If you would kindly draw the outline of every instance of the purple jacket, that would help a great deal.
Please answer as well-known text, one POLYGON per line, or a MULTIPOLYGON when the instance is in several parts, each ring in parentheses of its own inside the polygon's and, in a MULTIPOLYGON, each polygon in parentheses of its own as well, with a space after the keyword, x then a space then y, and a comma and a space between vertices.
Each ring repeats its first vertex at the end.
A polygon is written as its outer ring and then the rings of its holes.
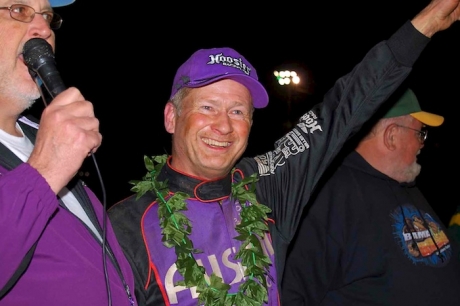
MULTIPOLYGON (((236 293, 244 280, 244 269, 239 260, 235 259, 235 254, 240 248, 242 242, 234 238, 239 235, 235 228, 240 222, 241 205, 230 196, 232 181, 240 181, 239 177, 234 178, 231 174, 220 179, 205 181, 185 175, 172 168, 169 162, 162 168, 159 178, 160 181, 168 181, 168 187, 171 195, 179 191, 186 193, 191 197, 187 199, 187 210, 181 211, 190 221, 193 228, 190 238, 193 242, 193 247, 202 252, 194 255, 197 262, 205 268, 208 277, 213 273, 222 278, 225 283, 230 284, 229 294, 236 293)), ((176 267, 177 256, 174 248, 169 248, 164 245, 161 238, 162 230, 158 216, 159 206, 154 193, 148 193, 139 199, 134 195, 127 198, 111 207, 109 211, 109 215, 113 223, 117 225, 116 229, 119 240, 126 249, 126 253, 138 275, 136 296, 140 305, 168 305, 195 306, 198 302, 198 295, 195 287, 187 288, 177 285, 176 282, 183 279, 176 267)), ((272 263, 266 277, 269 301, 263 305, 278 306, 279 300, 275 267, 272 263)), ((261 242, 265 254, 273 263, 275 259, 270 235, 266 235, 261 242)))
MULTIPOLYGON (((10 172, 0 165, 0 288, 2 288, 17 268, 30 248, 38 241, 34 254, 27 269, 10 291, 0 301, 0 305, 16 306, 25 305, 69 306, 94 305, 100 306, 109 305, 101 244, 91 231, 74 215, 60 205, 58 199, 42 176, 27 163, 23 163, 10 172)), ((111 252, 107 250, 107 272, 112 302, 113 306, 131 306, 125 285, 134 292, 134 280, 132 271, 114 235, 112 228, 108 223, 106 236, 111 252), (118 273, 111 258, 112 251, 120 268, 118 273)), ((102 226, 103 207, 91 190, 79 182, 80 186, 71 190, 79 190, 77 197, 86 201, 102 226)), ((103 227, 96 224, 97 229, 103 227)))

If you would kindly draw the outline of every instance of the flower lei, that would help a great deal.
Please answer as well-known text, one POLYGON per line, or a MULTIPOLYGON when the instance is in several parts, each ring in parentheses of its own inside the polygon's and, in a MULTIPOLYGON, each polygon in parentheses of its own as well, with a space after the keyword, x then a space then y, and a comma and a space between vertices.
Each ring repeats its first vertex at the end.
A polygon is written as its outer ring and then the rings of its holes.
POLYGON ((245 205, 241 205, 241 222, 235 228, 239 235, 233 238, 243 242, 234 259, 240 259, 242 264, 246 268, 243 275, 248 279, 240 285, 237 293, 227 293, 231 286, 223 282, 222 278, 212 273, 208 282, 205 277, 205 268, 197 264, 194 255, 203 252, 194 248, 190 236, 192 229, 191 221, 181 212, 187 210, 186 200, 191 196, 182 192, 177 192, 168 199, 169 193, 167 181, 158 181, 157 177, 167 160, 167 154, 150 158, 144 155, 144 162, 148 172, 141 180, 135 180, 128 182, 134 186, 131 190, 137 193, 137 199, 150 190, 156 194, 159 207, 158 214, 162 231, 162 240, 164 245, 169 248, 174 247, 177 255, 176 266, 183 279, 175 284, 189 288, 196 287, 199 294, 198 301, 200 305, 221 305, 226 306, 239 305, 258 306, 268 301, 268 292, 266 278, 271 261, 264 253, 259 238, 269 231, 266 223, 267 215, 271 210, 267 207, 257 202, 255 194, 255 183, 258 179, 256 173, 238 182, 232 184, 232 197, 245 205), (252 186, 249 190, 247 186, 252 186))

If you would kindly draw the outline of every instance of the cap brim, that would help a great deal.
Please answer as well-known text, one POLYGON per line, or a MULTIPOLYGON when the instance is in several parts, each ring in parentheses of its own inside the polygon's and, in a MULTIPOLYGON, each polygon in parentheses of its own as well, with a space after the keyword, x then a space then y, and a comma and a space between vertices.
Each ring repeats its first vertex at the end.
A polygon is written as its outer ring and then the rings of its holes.
POLYGON ((187 84, 186 87, 192 88, 196 88, 211 84, 217 81, 224 79, 231 79, 245 86, 250 92, 251 96, 253 100, 253 104, 254 108, 263 108, 267 106, 269 98, 267 92, 263 86, 257 81, 251 77, 246 75, 238 74, 233 75, 231 74, 227 74, 211 79, 209 79, 203 82, 193 84, 187 84))
POLYGON ((412 113, 410 115, 424 124, 430 126, 435 126, 433 127, 440 126, 444 121, 444 117, 434 114, 427 112, 422 111, 418 112, 412 113))
POLYGON ((51 7, 60 7, 68 5, 76 1, 74 0, 49 0, 51 7))

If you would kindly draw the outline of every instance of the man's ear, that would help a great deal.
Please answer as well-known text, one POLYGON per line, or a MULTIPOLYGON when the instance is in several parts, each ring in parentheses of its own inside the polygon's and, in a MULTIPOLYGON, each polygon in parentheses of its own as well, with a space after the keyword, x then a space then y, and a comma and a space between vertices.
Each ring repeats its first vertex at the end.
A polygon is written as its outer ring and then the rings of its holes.
POLYGON ((174 134, 175 128, 175 121, 177 109, 176 108, 172 102, 167 102, 167 103, 164 110, 164 123, 166 131, 171 134, 174 134))
POLYGON ((383 142, 386 148, 391 151, 395 150, 397 145, 397 140, 399 136, 398 131, 398 126, 395 124, 390 124, 384 129, 383 136, 383 142))

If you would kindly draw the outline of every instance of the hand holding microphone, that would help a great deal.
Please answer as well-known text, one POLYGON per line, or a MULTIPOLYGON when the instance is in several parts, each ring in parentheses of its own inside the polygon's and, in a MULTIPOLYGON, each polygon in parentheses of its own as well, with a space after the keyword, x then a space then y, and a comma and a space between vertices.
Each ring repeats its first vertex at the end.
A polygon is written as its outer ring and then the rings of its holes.
POLYGON ((37 169, 47 181, 56 194, 73 178, 90 152, 94 153, 101 144, 102 136, 99 132, 99 120, 95 117, 92 103, 85 100, 80 91, 74 87, 66 89, 55 64, 52 48, 44 39, 33 38, 24 45, 24 58, 30 70, 39 76, 47 90, 54 99, 44 110, 40 119, 40 126, 36 138, 35 147, 28 161, 30 165, 37 169))

